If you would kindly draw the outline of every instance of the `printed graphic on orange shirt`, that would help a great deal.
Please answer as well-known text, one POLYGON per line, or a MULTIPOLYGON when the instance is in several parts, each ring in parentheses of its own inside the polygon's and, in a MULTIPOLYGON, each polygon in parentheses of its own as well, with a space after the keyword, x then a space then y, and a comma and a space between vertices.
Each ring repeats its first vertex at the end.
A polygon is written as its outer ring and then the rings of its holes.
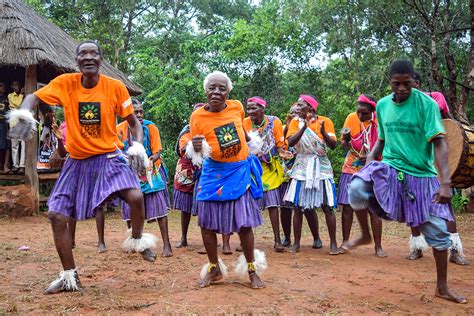
POLYGON ((101 110, 100 112, 100 102, 79 102, 79 119, 81 130, 81 136, 85 138, 99 138, 100 136, 101 110))
POLYGON ((220 147, 222 154, 222 158, 229 158, 238 155, 242 147, 240 139, 236 128, 234 123, 231 123, 215 128, 214 131, 220 147))

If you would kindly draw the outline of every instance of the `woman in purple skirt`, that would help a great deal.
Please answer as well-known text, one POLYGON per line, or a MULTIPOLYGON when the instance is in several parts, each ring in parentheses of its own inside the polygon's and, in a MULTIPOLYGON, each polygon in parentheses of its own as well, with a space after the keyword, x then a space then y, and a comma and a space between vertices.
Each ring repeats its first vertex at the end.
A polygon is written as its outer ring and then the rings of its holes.
POLYGON ((282 124, 278 117, 265 115, 265 111, 267 104, 265 100, 257 96, 247 99, 247 112, 249 116, 244 121, 244 128, 247 133, 256 133, 262 138, 263 142, 262 152, 258 154, 263 170, 262 180, 264 189, 263 197, 260 201, 262 209, 268 209, 268 211, 274 235, 274 250, 278 252, 284 252, 284 247, 281 242, 280 234, 279 213, 279 208, 282 204, 281 190, 280 188, 285 179, 285 174, 283 162, 283 158, 288 158, 290 153, 284 149, 285 144, 282 124))
POLYGON ((244 254, 240 256, 236 269, 237 274, 248 274, 251 288, 261 288, 265 287, 258 274, 267 267, 264 253, 254 249, 254 237, 252 228, 262 224, 262 218, 257 200, 262 197, 263 193, 261 178, 262 169, 257 157, 249 154, 249 145, 259 143, 246 135, 243 126, 243 122, 245 114, 242 104, 235 100, 228 100, 228 95, 232 88, 232 83, 226 74, 219 72, 213 72, 204 79, 204 88, 207 98, 207 105, 193 112, 190 121, 190 131, 192 139, 193 157, 207 158, 203 161, 197 192, 197 201, 198 223, 200 227, 203 240, 210 262, 204 266, 201 272, 200 286, 205 287, 222 279, 226 272, 225 264, 217 256, 217 233, 228 234, 235 232, 239 235, 244 254))
POLYGON ((48 201, 48 218, 51 222, 54 240, 63 268, 58 279, 52 282, 44 293, 52 294, 64 291, 79 291, 81 287, 73 256, 71 235, 68 229, 69 219, 84 220, 95 216, 97 210, 108 197, 117 193, 132 206, 131 218, 132 230, 123 245, 124 249, 131 252, 139 252, 145 257, 155 257, 154 253, 150 250, 156 244, 156 236, 143 233, 144 216, 143 197, 136 172, 145 173, 147 156, 142 144, 143 134, 140 124, 134 114, 129 94, 123 83, 98 73, 102 60, 102 51, 99 45, 92 41, 84 41, 76 47, 76 60, 80 73, 64 74, 53 79, 48 85, 29 95, 24 99, 21 110, 10 111, 10 138, 25 140, 31 139, 36 122, 30 110, 36 110, 40 100, 47 104, 64 106, 65 120, 67 124, 67 146, 70 156, 65 163, 48 201), (117 114, 130 124, 131 132, 137 141, 128 149, 128 159, 134 170, 127 164, 122 152, 116 148, 120 146, 115 127, 117 114))
MULTIPOLYGON (((143 143, 152 167, 148 170, 149 176, 142 176, 140 179, 141 188, 144 195, 145 209, 145 219, 149 222, 157 221, 159 226, 163 241, 163 246, 162 257, 170 257, 173 255, 170 243, 168 229, 168 219, 167 217, 170 206, 169 195, 167 187, 167 178, 161 157, 162 146, 159 131, 154 123, 144 119, 144 113, 142 105, 139 101, 134 99, 133 101, 134 113, 141 125, 143 130, 144 139, 143 143)), ((134 142, 130 138, 130 130, 127 120, 117 125, 117 131, 120 139, 123 140, 125 151, 130 145, 130 141, 134 142)), ((122 212, 122 218, 127 221, 127 225, 130 226, 130 206, 124 201, 122 212)))
POLYGON ((426 241, 433 249, 437 274, 436 296, 457 303, 468 303, 465 298, 451 291, 447 284, 447 251, 452 244, 446 222, 453 219, 447 203, 451 200, 451 180, 449 174, 447 156, 447 146, 444 136, 445 132, 437 105, 432 99, 416 89, 412 89, 414 69, 412 63, 407 60, 397 60, 391 64, 389 76, 393 93, 383 98, 378 102, 376 110, 379 124, 378 129, 378 140, 367 158, 367 165, 352 177, 349 187, 349 201, 354 211, 367 209, 386 219, 404 222, 411 227, 417 227, 425 236, 426 241), (435 162, 439 167, 441 184, 438 180, 435 162), (375 160, 383 153, 383 158, 381 162, 375 160))
MULTIPOLYGON (((369 231, 368 218, 368 210, 355 212, 362 231, 362 236, 353 241, 349 241, 350 234, 353 220, 353 210, 349 203, 347 190, 347 186, 353 174, 360 170, 364 166, 366 157, 375 144, 377 137, 377 119, 375 113, 376 101, 370 96, 363 94, 358 97, 357 111, 348 115, 345 121, 342 131, 342 140, 341 145, 347 152, 339 181, 337 201, 342 207, 342 226, 343 240, 341 248, 345 251, 362 244, 366 244, 370 243, 372 239, 369 231)), ((377 257, 387 257, 381 246, 382 232, 382 223, 381 219, 371 213, 370 215, 372 230, 374 236, 375 248, 375 253, 377 257)))

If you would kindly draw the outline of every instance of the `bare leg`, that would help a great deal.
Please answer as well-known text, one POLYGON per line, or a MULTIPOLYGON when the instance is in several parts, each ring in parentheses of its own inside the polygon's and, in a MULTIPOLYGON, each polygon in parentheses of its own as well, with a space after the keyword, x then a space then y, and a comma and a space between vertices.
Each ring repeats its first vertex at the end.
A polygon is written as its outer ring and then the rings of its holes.
POLYGON ((336 235, 336 218, 335 214, 332 209, 328 206, 324 205, 322 209, 325 215, 327 227, 328 227, 328 231, 330 239, 330 249, 329 254, 334 255, 340 254, 340 252, 337 246, 336 235))
POLYGON ((161 218, 158 218, 158 223, 163 241, 163 250, 161 256, 164 257, 172 257, 173 255, 171 246, 169 238, 168 227, 168 218, 169 217, 165 216, 161 218))
POLYGON ((284 248, 281 243, 280 233, 278 208, 276 207, 269 207, 268 210, 274 236, 274 247, 275 251, 279 252, 283 252, 284 248))
POLYGON ((370 214, 371 223, 373 236, 374 236, 375 250, 375 255, 380 258, 388 257, 387 256, 387 254, 383 251, 382 246, 382 220, 377 216, 373 214, 370 214))
MULTIPOLYGON (((75 264, 73 256, 72 248, 72 244, 71 233, 68 227, 68 223, 70 222, 70 218, 63 215, 57 213, 49 212, 48 215, 48 219, 50 220, 52 228, 54 242, 62 265, 64 270, 71 270, 75 269, 75 264)), ((65 290, 72 290, 67 288, 66 284, 62 281, 60 282, 55 282, 51 283, 47 289, 45 289, 44 294, 53 294, 58 293, 65 290)), ((81 287, 76 271, 74 277, 76 281, 79 288, 81 287)))
POLYGON ((103 253, 107 251, 107 249, 105 243, 104 233, 105 229, 105 217, 104 213, 105 209, 105 205, 103 208, 99 208, 96 213, 96 224, 98 235, 98 249, 99 253, 103 253))
POLYGON ((232 254, 232 251, 230 245, 230 234, 222 234, 222 242, 223 240, 222 252, 223 254, 228 255, 232 254))
POLYGON ((280 211, 280 218, 285 238, 282 244, 285 247, 291 245, 291 226, 292 208, 282 207, 280 211))
POLYGON ((300 248, 300 244, 302 229, 303 212, 302 212, 301 208, 296 208, 293 213, 293 221, 294 239, 294 243, 293 245, 289 247, 288 251, 291 252, 299 252, 300 248))
MULTIPOLYGON (((368 210, 360 210, 355 212, 358 221, 361 229, 361 236, 358 238, 354 240, 349 241, 346 245, 348 250, 349 249, 354 248, 358 246, 371 243, 372 239, 369 229, 368 222, 368 210)), ((371 214, 371 219, 373 218, 371 214)), ((381 219, 380 221, 380 226, 381 224, 381 219)))
POLYGON ((188 246, 187 239, 187 235, 191 217, 191 213, 181 212, 181 227, 182 235, 180 241, 176 244, 176 248, 186 247, 188 246))
POLYGON ((433 248, 433 254, 435 259, 437 275, 437 282, 435 294, 438 297, 451 301, 458 303, 463 303, 461 304, 467 303, 467 300, 462 296, 456 294, 449 289, 447 283, 447 250, 440 251, 433 248))
MULTIPOLYGON (((251 227, 242 227, 240 230, 239 235, 244 255, 246 259, 247 263, 252 263, 255 261, 254 256, 254 238, 253 231, 251 227)), ((256 289, 264 288, 265 286, 255 271, 249 271, 250 287, 256 289)))
POLYGON ((76 246, 75 242, 76 224, 77 224, 76 220, 72 218, 68 218, 68 229, 70 233, 72 245, 71 247, 73 250, 76 246))
MULTIPOLYGON (((144 198, 143 194, 140 189, 128 189, 120 191, 121 196, 130 207, 131 208, 130 217, 130 225, 132 229, 132 238, 137 239, 141 239, 144 223, 145 213, 144 198)), ((140 253, 144 260, 152 262, 156 260, 156 256, 151 249, 147 249, 140 253)))
POLYGON ((317 249, 323 248, 322 247, 322 242, 319 235, 319 223, 317 214, 315 209, 306 209, 304 212, 304 216, 305 216, 312 235, 313 237, 313 243, 312 248, 317 249))
POLYGON ((199 284, 201 288, 209 286, 213 282, 221 280, 223 276, 218 264, 217 243, 217 238, 216 233, 206 229, 201 228, 201 233, 204 245, 209 259, 209 263, 215 266, 210 269, 204 278, 200 280, 199 284))
POLYGON ((353 219, 353 214, 354 212, 351 206, 343 203, 341 221, 342 227, 342 231, 343 239, 342 243, 341 248, 345 249, 349 249, 349 241, 353 219))

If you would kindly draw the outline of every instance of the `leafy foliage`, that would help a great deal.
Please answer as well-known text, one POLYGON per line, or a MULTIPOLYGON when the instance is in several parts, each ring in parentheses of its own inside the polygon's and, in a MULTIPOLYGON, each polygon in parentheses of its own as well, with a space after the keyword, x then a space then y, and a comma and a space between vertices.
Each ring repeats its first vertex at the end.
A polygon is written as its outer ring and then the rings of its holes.
MULTIPOLYGON (((104 0, 26 0, 29 4, 77 39, 95 38, 103 47, 107 58, 124 71, 143 88, 144 94, 140 98, 144 103, 146 115, 159 126, 165 150, 166 163, 173 174, 174 145, 178 134, 189 118, 192 104, 205 101, 201 82, 207 73, 214 70, 224 71, 233 79, 234 87, 230 97, 244 101, 253 94, 264 97, 269 103, 268 113, 284 119, 291 105, 301 93, 314 94, 321 104, 317 112, 332 119, 337 129, 341 128, 346 116, 355 110, 356 97, 361 93, 373 94, 378 100, 390 92, 387 77, 387 67, 395 58, 409 58, 423 75, 425 90, 438 90, 445 93, 456 117, 474 119, 473 97, 459 84, 472 85, 469 75, 472 71, 470 64, 474 48, 470 41, 470 13, 467 0, 440 1, 404 0, 400 1, 370 0, 327 1, 265 0, 261 1, 241 0, 104 0)), ((342 149, 338 148, 329 154, 336 172, 340 171, 344 156, 342 149)))

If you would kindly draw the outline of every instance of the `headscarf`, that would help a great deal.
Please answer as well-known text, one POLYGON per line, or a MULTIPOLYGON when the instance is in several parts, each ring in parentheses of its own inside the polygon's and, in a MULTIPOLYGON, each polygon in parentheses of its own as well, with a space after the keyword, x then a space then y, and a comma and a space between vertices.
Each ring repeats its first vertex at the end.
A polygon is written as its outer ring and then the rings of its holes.
POLYGON ((371 105, 374 109, 376 106, 376 102, 368 98, 366 95, 362 94, 358 97, 358 102, 363 103, 364 103, 371 105))
POLYGON ((267 103, 266 102, 263 98, 256 96, 250 98, 247 100, 247 104, 249 102, 254 102, 260 105, 265 108, 266 108, 267 103))
POLYGON ((318 104, 317 100, 313 97, 309 95, 300 95, 299 98, 303 99, 305 101, 315 110, 317 109, 318 105, 318 104))

